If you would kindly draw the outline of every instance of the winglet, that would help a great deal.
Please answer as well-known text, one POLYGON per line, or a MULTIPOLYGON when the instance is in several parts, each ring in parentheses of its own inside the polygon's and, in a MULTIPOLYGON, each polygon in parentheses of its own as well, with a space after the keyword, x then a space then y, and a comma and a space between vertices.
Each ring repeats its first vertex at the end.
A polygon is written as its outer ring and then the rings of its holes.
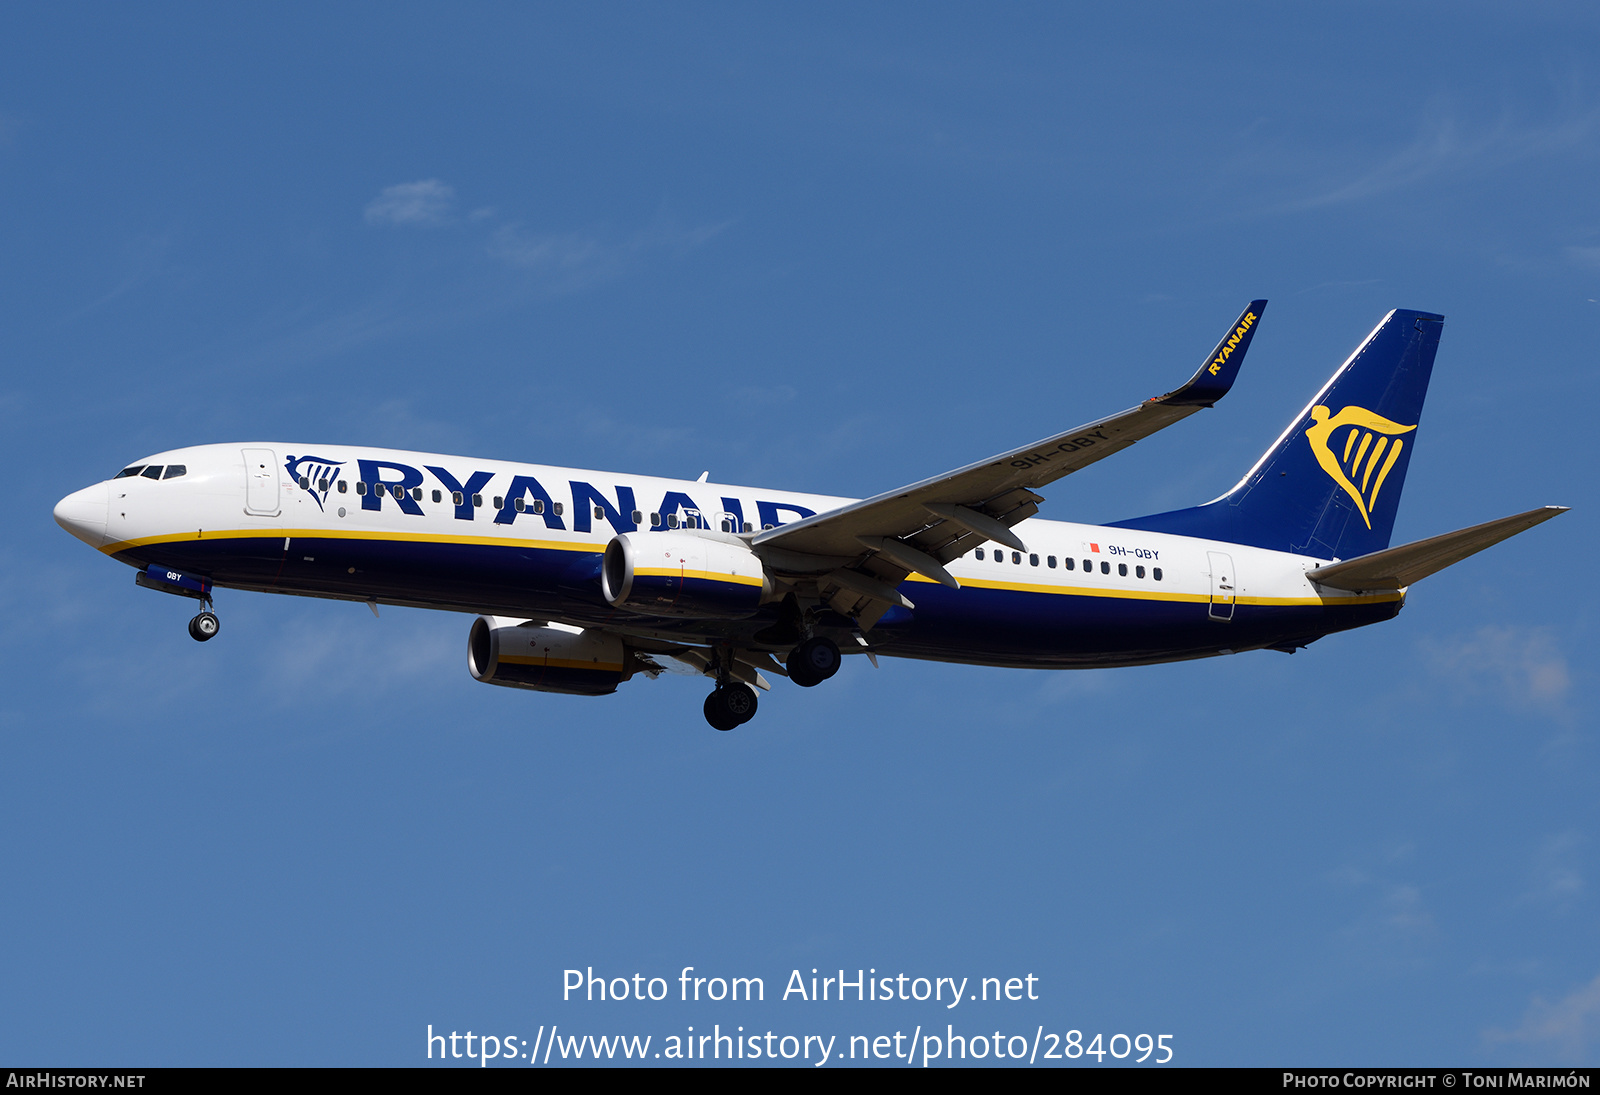
POLYGON ((1148 402, 1171 405, 1208 407, 1228 393, 1235 380, 1267 301, 1263 299, 1251 302, 1193 377, 1179 389, 1165 395, 1156 397, 1148 402))

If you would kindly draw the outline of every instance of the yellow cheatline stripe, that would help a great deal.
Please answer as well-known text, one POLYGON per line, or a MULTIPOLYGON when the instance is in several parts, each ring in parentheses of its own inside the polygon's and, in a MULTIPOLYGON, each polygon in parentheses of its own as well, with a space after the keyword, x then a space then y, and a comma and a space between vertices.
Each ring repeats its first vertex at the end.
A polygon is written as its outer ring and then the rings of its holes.
MULTIPOLYGON (((337 530, 287 529, 250 529, 203 532, 199 536, 163 535, 105 545, 99 549, 109 555, 131 548, 165 543, 191 542, 196 539, 277 538, 370 540, 520 547, 600 554, 606 545, 493 537, 464 537, 427 533, 389 533, 337 530)), ((1123 590, 1092 587, 1015 583, 976 578, 961 578, 962 586, 1008 591, 1208 604, 1211 599, 1207 594, 1173 593, 1162 591, 1123 590)), ((1401 595, 1396 592, 1358 597, 1311 597, 1287 598, 1237 597, 1235 603, 1249 605, 1344 605, 1399 600, 1401 595)), ((730 583, 761 585, 761 578, 725 575, 702 571, 636 570, 636 574, 651 576, 683 576, 730 583)), ((914 573, 906 580, 934 584, 934 580, 914 573)))
POLYGON ((634 572, 636 577, 692 578, 728 584, 759 586, 763 584, 763 578, 676 568, 636 568, 634 572))
POLYGON ((621 663, 602 663, 562 659, 548 659, 541 657, 509 656, 502 655, 497 659, 501 663, 548 668, 592 670, 598 672, 620 672, 623 667, 621 663))
POLYGON ((607 542, 578 542, 519 539, 508 536, 464 536, 446 534, 330 529, 287 529, 258 528, 254 529, 198 530, 196 534, 166 534, 103 545, 99 550, 107 554, 155 544, 192 542, 213 539, 327 539, 502 546, 584 552, 594 554, 603 553, 607 542))
MULTIPOLYGON (((1151 590, 1131 590, 1096 587, 1048 585, 1015 583, 983 579, 960 578, 963 588, 973 587, 1006 591, 1126 599, 1163 601, 1181 603, 1209 603, 1214 599, 1205 593, 1180 593, 1151 590)), ((1234 604, 1272 606, 1311 605, 1328 605, 1337 606, 1398 600, 1401 596, 1397 591, 1374 596, 1352 597, 1259 597, 1239 596, 1231 599, 1234 604)), ((907 580, 934 584, 931 579, 915 575, 907 580)), ((1215 598, 1218 603, 1229 603, 1225 598, 1215 598)))

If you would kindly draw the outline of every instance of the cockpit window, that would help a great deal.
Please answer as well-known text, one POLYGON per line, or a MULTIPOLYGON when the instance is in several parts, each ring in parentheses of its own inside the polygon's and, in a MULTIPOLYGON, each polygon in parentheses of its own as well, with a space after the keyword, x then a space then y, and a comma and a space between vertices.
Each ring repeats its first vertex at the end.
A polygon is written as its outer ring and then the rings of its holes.
POLYGON ((136 476, 144 469, 144 465, 138 465, 127 467, 120 471, 114 478, 117 479, 136 476))
POLYGON ((162 479, 171 479, 185 475, 187 470, 185 465, 177 464, 167 466, 162 479))
POLYGON ((157 480, 161 478, 161 473, 163 469, 161 465, 151 465, 146 467, 142 473, 143 477, 157 480))

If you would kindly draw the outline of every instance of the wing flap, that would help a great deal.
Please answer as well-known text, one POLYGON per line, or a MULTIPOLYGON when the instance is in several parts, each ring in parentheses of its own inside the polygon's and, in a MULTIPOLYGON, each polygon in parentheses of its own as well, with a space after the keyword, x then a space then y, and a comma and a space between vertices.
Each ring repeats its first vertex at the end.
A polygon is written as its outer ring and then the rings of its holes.
POLYGON ((1357 592, 1401 589, 1491 546, 1567 511, 1568 507, 1547 506, 1537 509, 1307 571, 1307 577, 1319 584, 1357 592))

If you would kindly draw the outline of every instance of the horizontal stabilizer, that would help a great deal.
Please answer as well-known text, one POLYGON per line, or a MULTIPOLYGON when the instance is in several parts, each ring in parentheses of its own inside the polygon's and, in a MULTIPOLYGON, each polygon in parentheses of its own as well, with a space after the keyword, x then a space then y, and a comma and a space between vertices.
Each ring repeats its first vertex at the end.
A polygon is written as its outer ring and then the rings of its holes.
POLYGON ((1506 539, 1567 511, 1568 507, 1546 506, 1533 510, 1307 571, 1308 578, 1322 585, 1359 592, 1400 589, 1506 539))

